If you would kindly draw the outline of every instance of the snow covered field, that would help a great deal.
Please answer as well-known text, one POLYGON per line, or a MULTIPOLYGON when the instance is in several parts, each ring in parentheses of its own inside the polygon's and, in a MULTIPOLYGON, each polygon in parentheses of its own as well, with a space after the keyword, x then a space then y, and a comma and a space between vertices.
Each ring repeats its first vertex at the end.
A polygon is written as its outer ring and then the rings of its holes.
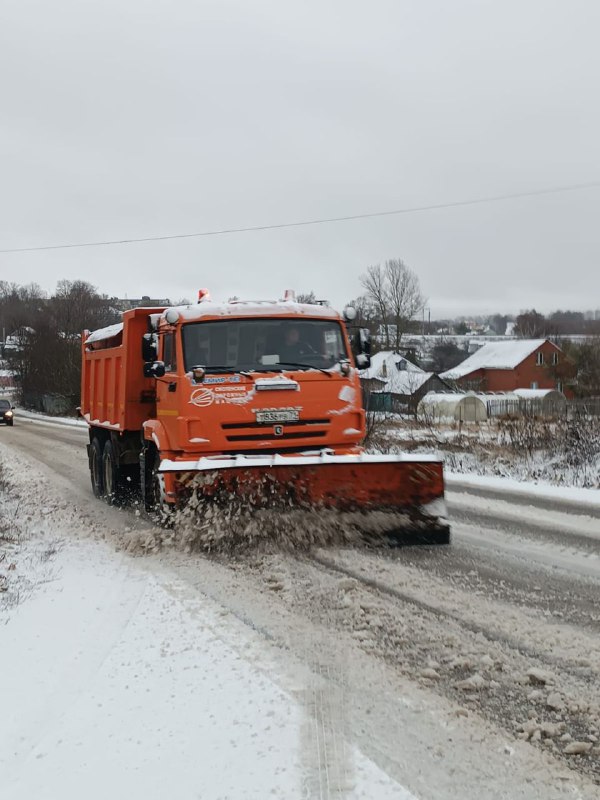
POLYGON ((436 451, 444 458, 446 470, 450 473, 497 478, 556 487, 575 487, 600 490, 600 419, 591 417, 555 423, 525 418, 510 420, 493 419, 479 423, 448 423, 425 424, 395 415, 378 415, 371 446, 374 451, 389 452, 403 451, 426 452, 436 451))

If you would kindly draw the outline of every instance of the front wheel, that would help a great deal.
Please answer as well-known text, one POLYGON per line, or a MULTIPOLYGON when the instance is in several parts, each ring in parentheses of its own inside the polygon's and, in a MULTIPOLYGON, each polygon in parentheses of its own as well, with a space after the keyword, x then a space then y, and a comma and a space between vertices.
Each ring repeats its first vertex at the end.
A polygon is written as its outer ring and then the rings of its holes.
POLYGON ((162 525, 169 527, 173 522, 173 514, 174 508, 167 500, 164 476, 159 470, 161 459, 159 453, 156 453, 155 459, 152 468, 150 480, 150 507, 162 525))

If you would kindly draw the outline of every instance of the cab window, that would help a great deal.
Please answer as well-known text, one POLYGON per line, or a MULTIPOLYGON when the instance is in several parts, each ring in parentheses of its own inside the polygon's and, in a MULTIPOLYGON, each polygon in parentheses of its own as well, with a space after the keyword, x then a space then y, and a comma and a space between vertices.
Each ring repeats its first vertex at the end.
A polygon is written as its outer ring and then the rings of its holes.
POLYGON ((177 368, 176 357, 176 336, 174 332, 169 332, 164 335, 163 340, 163 359, 165 366, 165 372, 176 372, 177 368))

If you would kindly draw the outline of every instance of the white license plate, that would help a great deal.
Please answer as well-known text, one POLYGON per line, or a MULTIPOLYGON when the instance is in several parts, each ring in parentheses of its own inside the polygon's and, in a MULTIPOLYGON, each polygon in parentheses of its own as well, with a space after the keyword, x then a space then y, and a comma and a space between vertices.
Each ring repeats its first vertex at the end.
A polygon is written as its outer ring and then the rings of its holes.
POLYGON ((279 410, 271 411, 265 410, 265 411, 256 411, 256 421, 262 423, 274 423, 296 421, 300 420, 298 411, 292 410, 279 410))

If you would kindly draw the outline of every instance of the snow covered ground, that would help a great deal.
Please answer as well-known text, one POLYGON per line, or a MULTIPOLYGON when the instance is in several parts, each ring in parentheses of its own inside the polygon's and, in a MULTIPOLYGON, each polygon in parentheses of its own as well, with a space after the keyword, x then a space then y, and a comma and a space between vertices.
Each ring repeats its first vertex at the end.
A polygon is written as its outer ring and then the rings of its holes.
MULTIPOLYGON (((92 498, 86 468, 85 433, 77 427, 24 419, 0 439, 0 598, 0 796, 2 800, 94 798, 250 798, 479 800, 596 800, 600 771, 600 714, 597 599, 600 576, 596 506, 588 502, 584 516, 551 509, 543 493, 516 507, 511 499, 520 487, 496 478, 486 483, 492 499, 464 490, 465 475, 452 476, 449 495, 454 541, 450 548, 412 548, 385 554, 350 549, 320 552, 311 558, 285 553, 220 561, 172 550, 134 559, 122 549, 130 536, 149 532, 149 523, 130 510, 113 509, 92 498)), ((565 502, 587 493, 565 489, 565 502)), ((486 491, 485 480, 470 488, 486 491)))
POLYGON ((447 473, 502 478, 511 481, 532 484, 600 489, 600 419, 588 418, 559 423, 521 419, 506 421, 495 419, 480 423, 442 423, 429 425, 395 415, 379 415, 370 448, 382 452, 406 451, 423 453, 435 451, 444 458, 447 473))
MULTIPOLYGON (((413 796, 354 747, 346 743, 343 772, 320 771, 306 754, 306 730, 320 736, 305 707, 282 685, 262 639, 218 605, 177 580, 152 573, 142 560, 135 560, 85 536, 68 510, 50 502, 34 511, 27 501, 26 466, 13 459, 8 471, 9 497, 4 500, 2 520, 17 514, 27 523, 10 542, 8 581, 13 589, 27 581, 28 593, 11 591, 14 601, 0 609, 0 796, 5 800, 76 800, 194 798, 294 798, 317 797, 372 798, 410 800, 413 796), (18 509, 28 503, 25 515, 18 509)), ((38 499, 49 493, 44 479, 28 474, 38 499)))
POLYGON ((56 424, 83 428, 87 430, 88 426, 86 421, 79 417, 51 416, 38 412, 18 407, 15 413, 16 418, 23 418, 41 423, 52 424, 56 424))

